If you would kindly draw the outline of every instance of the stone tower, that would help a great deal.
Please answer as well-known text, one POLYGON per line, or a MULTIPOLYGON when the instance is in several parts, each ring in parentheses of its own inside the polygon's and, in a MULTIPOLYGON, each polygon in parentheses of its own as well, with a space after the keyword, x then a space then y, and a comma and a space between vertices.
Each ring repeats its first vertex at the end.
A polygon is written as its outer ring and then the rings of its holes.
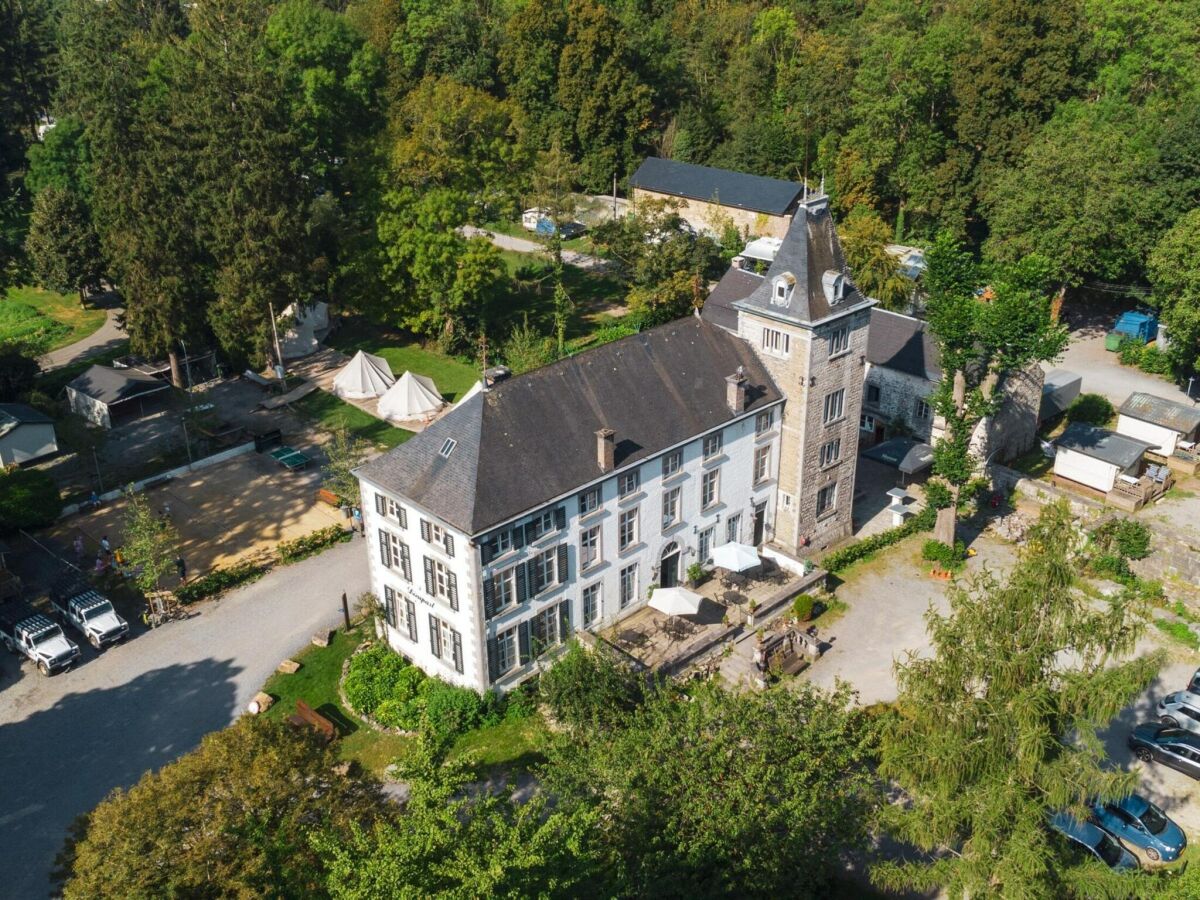
POLYGON ((826 197, 822 192, 801 201, 779 250, 762 281, 747 297, 732 304, 738 314, 738 334, 754 348, 787 398, 783 415, 778 494, 769 542, 794 555, 826 546, 851 534, 851 517, 870 310, 875 301, 863 296, 850 280, 826 197))

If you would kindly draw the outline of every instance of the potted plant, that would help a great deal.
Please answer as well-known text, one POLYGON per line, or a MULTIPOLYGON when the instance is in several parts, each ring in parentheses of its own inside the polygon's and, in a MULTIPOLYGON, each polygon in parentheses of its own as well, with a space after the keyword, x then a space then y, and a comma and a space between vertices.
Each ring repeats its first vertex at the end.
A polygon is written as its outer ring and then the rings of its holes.
POLYGON ((689 565, 686 573, 690 587, 696 587, 705 580, 706 574, 703 568, 698 561, 689 565))
POLYGON ((747 627, 753 628, 755 623, 755 613, 758 607, 757 600, 752 599, 748 602, 747 609, 747 619, 746 621, 747 627))
POLYGON ((810 621, 813 616, 815 601, 814 597, 805 593, 797 595, 793 600, 791 613, 795 621, 800 622, 810 621))

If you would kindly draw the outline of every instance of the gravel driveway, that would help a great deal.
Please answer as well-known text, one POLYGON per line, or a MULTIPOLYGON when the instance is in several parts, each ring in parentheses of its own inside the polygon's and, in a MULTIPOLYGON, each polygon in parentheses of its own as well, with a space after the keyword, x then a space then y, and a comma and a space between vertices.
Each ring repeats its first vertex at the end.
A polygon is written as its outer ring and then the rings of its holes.
POLYGON ((46 897, 49 888, 48 875, 69 824, 78 814, 88 811, 114 787, 134 784, 145 771, 157 768, 194 748, 205 734, 230 724, 281 660, 305 645, 317 629, 341 621, 340 597, 343 590, 353 599, 369 587, 363 540, 357 538, 306 561, 277 570, 256 583, 202 607, 200 615, 143 634, 98 656, 84 646, 84 662, 75 670, 47 679, 5 653, 0 664, 0 854, 5 874, 4 897, 46 897))

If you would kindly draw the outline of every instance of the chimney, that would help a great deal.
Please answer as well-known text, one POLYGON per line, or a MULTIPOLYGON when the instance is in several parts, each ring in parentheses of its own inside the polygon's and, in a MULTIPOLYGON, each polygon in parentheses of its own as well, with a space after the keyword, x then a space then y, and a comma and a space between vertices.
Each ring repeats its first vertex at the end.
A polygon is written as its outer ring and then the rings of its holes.
POLYGON ((597 462, 602 472, 612 471, 615 466, 615 432, 608 428, 602 428, 595 432, 597 440, 597 462))
POLYGON ((739 366, 736 372, 726 378, 727 390, 727 404, 732 412, 736 414, 743 412, 746 404, 746 385, 747 379, 743 367, 739 366))

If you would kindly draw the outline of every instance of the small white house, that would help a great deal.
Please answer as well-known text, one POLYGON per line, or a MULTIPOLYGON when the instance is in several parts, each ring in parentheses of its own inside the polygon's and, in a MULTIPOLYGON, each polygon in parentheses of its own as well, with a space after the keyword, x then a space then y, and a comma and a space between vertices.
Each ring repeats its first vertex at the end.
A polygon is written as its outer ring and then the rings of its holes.
POLYGON ((1133 478, 1140 476, 1145 452, 1153 447, 1148 442, 1079 422, 1071 424, 1055 442, 1057 450, 1054 465, 1055 475, 1104 493, 1111 491, 1118 478, 1122 476, 1133 478))
POLYGON ((53 419, 37 410, 24 404, 0 404, 0 467, 25 463, 58 452, 53 419))
POLYGON ((1151 443, 1152 452, 1162 456, 1169 456, 1183 444, 1195 444, 1200 428, 1200 410, 1193 407, 1142 392, 1135 392, 1121 405, 1116 432, 1151 443))
POLYGON ((171 384, 133 369, 120 369, 99 365, 93 365, 67 385, 66 390, 69 407, 74 413, 103 428, 112 428, 115 423, 145 414, 147 400, 152 396, 169 391, 171 384))

